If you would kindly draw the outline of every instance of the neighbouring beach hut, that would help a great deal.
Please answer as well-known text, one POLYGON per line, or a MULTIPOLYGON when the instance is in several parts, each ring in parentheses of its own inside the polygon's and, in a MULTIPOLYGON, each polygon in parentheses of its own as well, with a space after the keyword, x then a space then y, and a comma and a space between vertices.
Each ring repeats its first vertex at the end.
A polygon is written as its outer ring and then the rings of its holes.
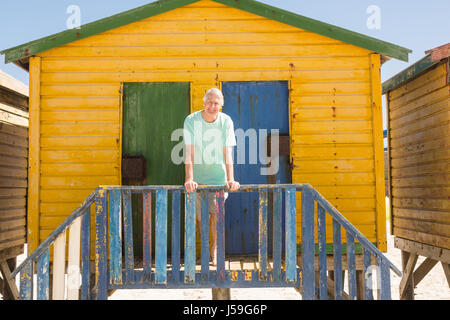
POLYGON ((400 284, 400 299, 414 299, 414 289, 419 283, 437 263, 441 262, 450 288, 450 195, 449 154, 450 136, 449 132, 450 108, 449 65, 450 45, 449 43, 426 52, 426 56, 390 79, 383 83, 383 93, 387 97, 388 117, 389 170, 390 179, 391 211, 392 233, 395 237, 395 247, 402 251, 403 278, 400 284), (414 270, 419 256, 427 257, 422 264, 414 270))
POLYGON ((28 87, 11 76, 0 70, 0 267, 2 279, 0 279, 0 292, 4 299, 18 299, 18 292, 14 281, 9 280, 9 275, 16 265, 16 257, 23 253, 26 240, 26 210, 28 159, 28 87))
MULTIPOLYGON (((411 50, 251 0, 168 0, 153 3, 70 30, 3 51, 8 61, 30 70, 30 165, 28 223, 29 248, 33 251, 98 185, 143 184, 183 184, 184 166, 171 161, 171 152, 178 141, 171 141, 171 133, 182 126, 186 115, 203 107, 202 97, 210 87, 221 87, 225 96, 224 112, 232 116, 236 129, 280 130, 280 172, 274 177, 261 176, 257 168, 261 163, 236 165, 236 179, 242 183, 311 183, 372 242, 382 251, 386 249, 384 167, 380 65, 390 57, 406 61, 411 50)), ((238 211, 227 209, 227 253, 250 255, 257 241, 257 215, 252 213, 249 206, 238 211)), ((301 244, 301 230, 298 226, 298 243, 301 244)))

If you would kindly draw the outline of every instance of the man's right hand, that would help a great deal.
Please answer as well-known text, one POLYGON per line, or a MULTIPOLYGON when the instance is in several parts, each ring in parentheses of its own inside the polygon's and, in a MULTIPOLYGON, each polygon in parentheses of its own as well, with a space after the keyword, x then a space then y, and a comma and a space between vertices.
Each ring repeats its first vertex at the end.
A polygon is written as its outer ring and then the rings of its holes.
POLYGON ((196 181, 190 180, 188 181, 186 181, 184 185, 186 189, 186 190, 188 193, 195 192, 198 186, 198 183, 194 182, 196 181))

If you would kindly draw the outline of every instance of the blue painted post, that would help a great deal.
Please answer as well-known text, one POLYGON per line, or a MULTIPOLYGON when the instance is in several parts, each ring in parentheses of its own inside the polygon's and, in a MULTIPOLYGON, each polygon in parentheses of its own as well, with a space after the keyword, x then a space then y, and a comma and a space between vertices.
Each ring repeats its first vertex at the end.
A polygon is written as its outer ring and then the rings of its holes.
POLYGON ((318 235, 319 257, 319 290, 320 300, 328 300, 327 276, 326 241, 326 217, 324 208, 318 203, 318 235))
POLYGON ((380 272, 378 276, 380 277, 380 284, 381 288, 380 297, 381 300, 391 300, 391 295, 390 274, 390 267, 386 260, 381 257, 378 257, 378 264, 380 272))
POLYGON ((167 189, 158 189, 156 193, 156 220, 155 243, 155 254, 156 274, 155 278, 157 284, 166 284, 167 280, 167 189))
POLYGON ((313 195, 309 187, 304 187, 302 193, 302 266, 302 283, 303 299, 308 300, 313 300, 316 298, 315 293, 315 251, 314 228, 314 204, 315 206, 313 195))
POLYGON ((185 218, 185 256, 184 273, 185 277, 184 282, 193 284, 195 281, 196 252, 196 199, 197 195, 194 191, 190 193, 186 193, 185 204, 186 209, 185 218))
POLYGON ((296 265, 297 265, 296 256, 296 193, 296 188, 285 188, 285 234, 285 242, 286 258, 285 256, 286 264, 286 282, 295 282, 297 278, 296 265))
POLYGON ((123 227, 124 239, 125 261, 125 283, 130 283, 135 281, 134 276, 134 263, 133 240, 132 213, 131 191, 129 190, 123 190, 123 227))
POLYGON ((144 191, 143 194, 143 281, 147 282, 151 280, 152 253, 152 234, 151 230, 152 226, 151 207, 151 191, 144 191))
POLYGON ((267 211, 268 200, 267 193, 267 189, 259 189, 259 227, 258 250, 258 258, 260 270, 259 275, 260 280, 267 281, 267 263, 268 265, 267 256, 267 211))
POLYGON ((350 300, 357 300, 356 272, 355 251, 354 236, 349 232, 346 233, 347 245, 347 253, 348 275, 348 280, 349 294, 350 300))
POLYGON ((50 272, 49 267, 49 251, 47 248, 46 252, 39 256, 37 264, 37 300, 49 300, 49 276, 50 272))
POLYGON ((172 280, 176 283, 180 283, 180 202, 181 192, 178 190, 172 192, 172 253, 171 251, 172 257, 172 280))
POLYGON ((364 271, 364 280, 365 278, 364 285, 364 299, 367 300, 373 300, 372 283, 372 272, 373 270, 371 264, 371 256, 370 252, 366 249, 364 247, 363 251, 364 271))
POLYGON ((225 282, 225 221, 224 194, 224 190, 219 190, 221 191, 216 192, 217 202, 217 273, 219 282, 225 282))
POLYGON ((90 219, 91 221, 90 212, 90 208, 88 207, 83 214, 82 223, 82 271, 81 296, 81 300, 91 300, 90 277, 90 263, 91 247, 90 234, 91 230, 90 225, 91 227, 90 219))
POLYGON ((203 281, 207 281, 209 277, 209 260, 210 256, 209 249, 209 198, 207 191, 202 191, 201 194, 201 278, 203 281))
POLYGON ((342 261, 341 237, 341 225, 333 218, 333 243, 334 265, 334 272, 335 294, 335 300, 343 300, 343 296, 342 261))
POLYGON ((31 262, 24 267, 20 273, 20 295, 19 293, 20 300, 33 300, 33 263, 31 262))
POLYGON ((95 223, 95 282, 96 280, 95 289, 95 299, 100 300, 107 300, 107 241, 106 237, 107 229, 107 202, 106 191, 103 189, 99 189, 96 194, 95 199, 96 216, 95 223))
POLYGON ((118 284, 122 283, 122 246, 120 225, 121 203, 121 194, 120 190, 109 190, 109 235, 110 263, 110 280, 112 284, 118 284))
POLYGON ((282 190, 278 188, 273 190, 273 281, 281 281, 281 263, 282 241, 282 190))

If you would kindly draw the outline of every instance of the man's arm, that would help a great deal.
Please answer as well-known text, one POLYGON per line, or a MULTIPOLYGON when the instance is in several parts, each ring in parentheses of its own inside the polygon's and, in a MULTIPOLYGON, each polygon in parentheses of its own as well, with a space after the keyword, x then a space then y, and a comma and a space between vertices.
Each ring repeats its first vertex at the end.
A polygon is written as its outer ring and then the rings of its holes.
POLYGON ((186 145, 185 169, 185 187, 188 193, 193 192, 197 189, 198 185, 194 180, 193 182, 193 174, 194 152, 194 146, 192 145, 186 145))
POLYGON ((234 174, 233 161, 232 154, 233 150, 232 147, 225 147, 227 146, 223 147, 223 151, 225 163, 226 170, 227 184, 227 188, 231 190, 229 191, 234 191, 238 190, 240 186, 238 182, 234 181, 234 174))

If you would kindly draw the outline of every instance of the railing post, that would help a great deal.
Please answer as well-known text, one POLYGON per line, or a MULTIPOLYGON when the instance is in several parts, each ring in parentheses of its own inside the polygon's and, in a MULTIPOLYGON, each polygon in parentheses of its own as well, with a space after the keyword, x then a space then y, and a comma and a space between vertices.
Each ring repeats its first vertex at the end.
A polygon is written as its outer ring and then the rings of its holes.
POLYGON ((95 300, 107 300, 107 241, 106 237, 107 227, 107 204, 106 193, 104 189, 100 188, 97 191, 95 198, 96 217, 95 222, 95 300))
POLYGON ((180 282, 180 204, 181 192, 178 190, 172 192, 172 254, 172 278, 175 284, 180 282))
POLYGON ((278 188, 273 190, 273 281, 281 281, 281 265, 282 243, 282 190, 278 188))
POLYGON ((185 205, 186 209, 185 218, 185 244, 184 275, 185 275, 184 282, 187 283, 194 283, 195 281, 196 252, 196 201, 197 193, 192 192, 190 193, 186 193, 185 205))
POLYGON ((341 235, 341 225, 333 218, 333 244, 334 266, 334 278, 335 300, 343 300, 343 295, 342 262, 342 258, 341 235))
POLYGON ((316 298, 315 293, 315 254, 314 231, 314 200, 312 191, 309 187, 305 186, 302 191, 302 275, 302 285, 303 299, 308 300, 313 300, 316 298))
POLYGON ((267 208, 268 202, 267 189, 261 189, 259 192, 259 229, 258 248, 259 272, 260 280, 267 281, 267 262, 268 264, 267 257, 267 208))
POLYGON ((355 251, 354 237, 352 236, 350 232, 346 232, 347 250, 347 256, 348 274, 348 278, 349 296, 351 300, 357 300, 356 274, 355 251))
POLYGON ((81 296, 81 300, 91 300, 90 275, 91 275, 90 270, 91 243, 90 239, 91 225, 90 208, 88 207, 85 211, 82 216, 82 261, 82 273, 81 296))
POLYGON ((116 284, 122 283, 122 243, 120 226, 121 210, 121 194, 120 190, 110 190, 109 193, 109 233, 110 267, 110 279, 111 283, 116 284))
POLYGON ((131 190, 123 190, 123 223, 124 233, 125 267, 125 282, 129 283, 134 281, 134 259, 133 236, 132 212, 131 190))
POLYGON ((152 253, 152 220, 151 213, 151 191, 144 191, 143 194, 143 275, 144 281, 150 281, 151 277, 152 253))
POLYGON ((224 194, 224 190, 216 191, 217 207, 217 269, 218 281, 221 282, 225 281, 225 221, 224 194))
POLYGON ((81 232, 81 217, 78 217, 72 224, 69 228, 68 266, 67 269, 67 300, 79 300, 80 292, 80 254, 81 250, 80 246, 81 232))
POLYGON ((201 191, 201 220, 200 218, 201 225, 201 277, 202 281, 208 281, 209 277, 209 261, 210 257, 209 244, 209 236, 210 232, 209 227, 209 195, 208 191, 201 191))
POLYGON ((66 239, 66 235, 67 229, 65 229, 57 238, 54 243, 53 260, 53 273, 52 296, 52 300, 64 300, 65 288, 65 272, 66 268, 65 259, 66 239))
POLYGON ((326 245, 326 219, 325 210, 318 202, 318 235, 319 257, 319 290, 320 300, 328 300, 327 270, 326 245))
POLYGON ((378 264, 380 272, 379 274, 381 286, 380 299, 383 300, 391 300, 391 296, 390 275, 390 269, 388 263, 383 258, 379 257, 378 260, 378 264))
POLYGON ((296 257, 296 196, 296 188, 286 188, 285 193, 285 234, 286 270, 286 282, 295 282, 297 278, 297 272, 296 268, 297 264, 296 257))
POLYGON ((37 266, 37 300, 49 300, 49 276, 50 272, 49 267, 49 250, 47 249, 44 253, 39 256, 37 266))
POLYGON ((156 274, 155 279, 157 284, 166 284, 167 280, 167 189, 158 189, 156 193, 156 221, 155 248, 155 256, 156 274))
POLYGON ((364 272, 364 299, 367 300, 373 300, 372 283, 372 275, 371 260, 371 256, 369 251, 364 248, 363 251, 364 272))
POLYGON ((23 300, 33 300, 33 262, 29 262, 22 270, 20 273, 20 299, 23 300))

